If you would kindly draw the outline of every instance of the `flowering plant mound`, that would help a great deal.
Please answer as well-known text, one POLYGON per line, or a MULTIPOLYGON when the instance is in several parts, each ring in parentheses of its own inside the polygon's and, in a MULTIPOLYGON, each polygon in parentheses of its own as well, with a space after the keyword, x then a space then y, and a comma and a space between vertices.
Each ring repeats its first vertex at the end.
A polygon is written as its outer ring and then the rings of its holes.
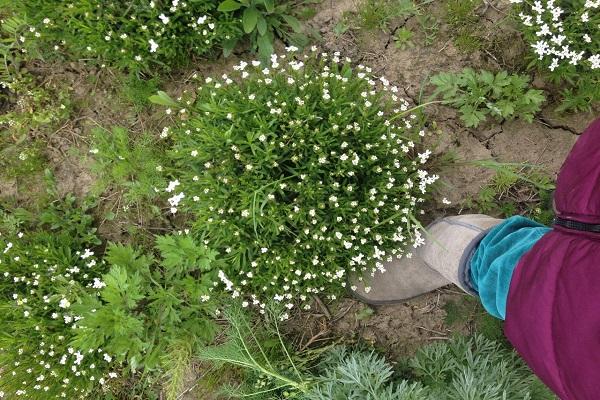
POLYGON ((523 25, 526 37, 530 41, 536 55, 538 65, 549 70, 556 79, 561 79, 574 84, 575 92, 568 89, 565 93, 565 103, 562 108, 586 109, 595 101, 600 100, 600 0, 539 0, 535 1, 511 0, 511 3, 518 3, 519 15, 523 25))
POLYGON ((99 244, 90 225, 91 219, 70 206, 51 209, 41 216, 46 224, 29 229, 21 228, 15 223, 17 216, 8 214, 0 214, 0 320, 3 332, 0 336, 0 398, 20 398, 41 399, 64 398, 70 399, 87 398, 95 389, 108 384, 109 380, 117 376, 113 370, 113 355, 104 352, 101 348, 84 350, 71 344, 81 317, 73 308, 85 293, 94 293, 105 285, 99 278, 104 271, 103 263, 98 261, 90 247, 99 244))
POLYGON ((306 301, 308 296, 325 292, 332 298, 344 288, 348 273, 371 274, 384 269, 383 261, 410 253, 406 245, 422 243, 417 219, 429 187, 438 178, 423 168, 431 151, 418 152, 418 139, 424 135, 422 120, 408 110, 409 104, 397 94, 399 90, 384 78, 375 78, 368 67, 351 68, 349 59, 341 60, 338 53, 331 57, 324 53, 319 56, 273 55, 268 65, 255 61, 236 65, 231 75, 226 74, 217 79, 205 78, 194 95, 174 101, 161 92, 151 100, 176 110, 181 119, 174 127, 164 129, 162 137, 170 136, 173 146, 169 154, 172 160, 171 181, 166 189, 172 213, 183 211, 194 216, 193 230, 224 257, 224 267, 216 273, 218 281, 234 297, 249 296, 256 305, 273 298, 292 309, 294 300, 306 301))
POLYGON ((212 0, 196 0, 192 1, 138 0, 129 1, 117 0, 99 2, 86 0, 63 1, 29 0, 15 6, 26 15, 33 27, 31 38, 23 36, 23 40, 47 41, 54 50, 66 50, 86 58, 98 58, 116 66, 136 71, 145 71, 160 66, 182 64, 189 62, 190 56, 205 54, 214 48, 222 46, 228 41, 235 41, 242 33, 240 22, 231 15, 217 11, 218 1, 212 0))

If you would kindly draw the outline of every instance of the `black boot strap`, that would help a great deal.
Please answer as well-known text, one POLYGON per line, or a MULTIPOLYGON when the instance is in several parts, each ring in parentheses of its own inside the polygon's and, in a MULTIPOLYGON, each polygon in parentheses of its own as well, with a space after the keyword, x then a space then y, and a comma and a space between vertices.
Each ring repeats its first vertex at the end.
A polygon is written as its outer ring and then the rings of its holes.
POLYGON ((600 233, 600 224, 593 224, 570 220, 564 219, 559 217, 555 217, 554 221, 554 225, 560 226, 566 228, 585 232, 589 232, 600 233))

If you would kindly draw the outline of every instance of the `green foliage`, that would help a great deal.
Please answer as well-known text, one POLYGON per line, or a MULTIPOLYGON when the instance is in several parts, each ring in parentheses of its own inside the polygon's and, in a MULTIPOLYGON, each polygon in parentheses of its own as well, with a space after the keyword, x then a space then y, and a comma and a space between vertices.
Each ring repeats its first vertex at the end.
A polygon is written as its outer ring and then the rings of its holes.
POLYGON ((94 161, 90 168, 97 175, 97 191, 102 192, 111 189, 122 193, 121 208, 116 210, 116 213, 133 208, 139 211, 142 207, 146 212, 151 211, 155 214, 159 214, 159 208, 153 204, 157 196, 155 188, 162 186, 163 179, 160 173, 163 155, 156 138, 149 134, 144 133, 135 137, 127 130, 121 127, 113 127, 111 131, 98 128, 92 131, 93 138, 90 151, 94 161))
POLYGON ((460 31, 468 26, 472 26, 478 23, 479 17, 476 13, 477 8, 482 4, 482 0, 448 0, 446 3, 446 21, 452 31, 460 31))
POLYGON ((530 371, 515 352, 505 349, 501 345, 482 336, 476 336, 472 338, 456 338, 448 342, 429 345, 419 350, 414 358, 410 360, 410 365, 414 373, 428 390, 430 398, 445 400, 454 400, 477 399, 493 400, 516 399, 547 400, 553 398, 550 392, 530 371))
POLYGON ((141 79, 137 76, 133 74, 129 74, 126 78, 123 79, 121 90, 121 95, 127 102, 133 106, 136 112, 140 113, 146 110, 150 106, 149 97, 158 91, 158 78, 145 79, 141 79))
POLYGON ((476 209, 483 213, 491 213, 506 217, 517 214, 525 215, 543 224, 550 225, 554 216, 552 205, 552 194, 555 187, 550 176, 538 167, 527 164, 520 164, 500 163, 493 161, 479 161, 474 164, 496 171, 490 183, 482 187, 476 198, 468 200, 465 206, 469 208, 476 209))
POLYGON ((94 295, 98 280, 107 267, 89 250, 99 243, 91 224, 92 220, 85 212, 85 205, 76 204, 74 198, 70 197, 63 201, 56 201, 38 218, 20 210, 0 212, 0 323, 4 329, 0 337, 0 392, 7 398, 27 398, 36 399, 84 397, 107 385, 115 367, 110 355, 97 348, 83 350, 72 343, 79 325, 81 316, 75 310, 84 297, 94 295))
POLYGON ((339 346, 328 353, 318 368, 321 374, 316 380, 317 382, 302 399, 311 400, 348 399, 391 400, 418 400, 427 398, 427 392, 418 382, 412 383, 405 381, 395 383, 393 378, 394 372, 392 365, 381 356, 372 351, 352 351, 339 346))
POLYGON ((424 45, 426 46, 430 46, 434 43, 438 36, 440 28, 440 22, 437 18, 430 14, 426 13, 422 13, 416 17, 419 24, 421 30, 425 36, 424 45))
POLYGON ((397 30, 394 36, 394 40, 396 48, 403 50, 414 47, 414 44, 412 40, 414 34, 409 28, 402 27, 397 30))
POLYGON ((361 0, 357 6, 357 13, 346 18, 355 22, 361 28, 367 30, 381 29, 385 31, 390 31, 390 22, 399 17, 407 18, 418 13, 418 9, 413 0, 361 0))
POLYGON ((130 246, 111 244, 106 251, 105 260, 110 270, 102 278, 103 284, 98 296, 88 295, 76 308, 82 320, 73 343, 83 349, 102 348, 114 356, 115 360, 126 365, 132 371, 138 370, 163 372, 163 365, 172 371, 173 365, 182 355, 181 343, 187 343, 192 350, 212 340, 216 328, 209 315, 214 312, 214 306, 209 302, 212 284, 207 272, 216 255, 204 246, 196 245, 190 237, 177 235, 158 237, 156 247, 160 256, 158 260, 130 246), (168 356, 170 350, 175 351, 173 358, 168 356))
POLYGON ((187 64, 195 57, 213 54, 213 49, 223 47, 225 42, 238 38, 243 34, 240 22, 228 14, 217 11, 218 2, 211 0, 180 1, 112 0, 99 5, 97 1, 81 0, 66 2, 59 0, 29 0, 22 2, 13 2, 10 6, 18 16, 26 16, 30 25, 37 29, 38 35, 31 35, 26 39, 37 41, 44 50, 44 55, 49 58, 62 54, 72 57, 91 59, 131 71, 152 71, 187 64))
POLYGON ((297 355, 292 356, 279 330, 278 319, 278 313, 271 307, 264 307, 265 316, 264 323, 258 326, 252 323, 249 313, 235 304, 225 310, 225 316, 229 324, 227 331, 227 341, 222 344, 203 348, 197 354, 201 360, 209 362, 217 366, 232 366, 242 368, 245 378, 241 384, 236 387, 224 387, 223 391, 232 397, 246 397, 270 399, 277 398, 277 394, 288 393, 301 393, 307 391, 307 384, 304 373, 305 369, 301 369, 297 355))
MULTIPOLYGON (((171 181, 165 191, 174 213, 187 211, 193 231, 224 257, 225 265, 218 283, 233 295, 257 296, 260 301, 274 298, 291 306, 298 297, 304 304, 312 294, 325 292, 330 299, 342 293, 347 274, 376 271, 382 258, 402 254, 406 245, 421 239, 417 218, 429 187, 437 178, 422 169, 431 152, 419 153, 416 143, 424 133, 418 116, 409 114, 408 103, 395 94, 398 90, 383 78, 381 86, 376 85, 369 69, 362 66, 355 70, 334 56, 333 60, 312 56, 298 60, 289 55, 273 58, 269 65, 243 64, 234 67, 233 75, 223 77, 223 81, 207 78, 195 95, 193 103, 187 103, 185 95, 177 108, 182 120, 167 131, 172 144, 169 156, 173 162, 168 171, 171 181)), ((154 100, 166 105, 173 101, 159 95, 154 100)))
POLYGON ((483 4, 483 0, 448 0, 446 4, 446 13, 445 20, 453 36, 455 45, 461 50, 469 53, 480 49, 482 45, 482 40, 478 33, 478 29, 480 16, 475 12, 483 4))
POLYGON ((24 175, 43 168, 43 155, 45 147, 44 135, 49 134, 58 124, 69 116, 71 107, 69 93, 64 89, 55 87, 48 83, 41 84, 30 74, 20 71, 19 74, 9 77, 9 81, 0 82, 0 100, 7 109, 0 117, 0 168, 5 176, 11 177, 24 175))
MULTIPOLYGON (((447 342, 427 346, 419 350, 415 356, 407 361, 408 370, 404 371, 411 379, 401 379, 387 360, 373 351, 335 347, 323 350, 318 357, 318 362, 302 362, 298 361, 311 357, 305 353, 297 353, 284 345, 284 341, 277 328, 271 329, 278 351, 269 351, 261 344, 269 341, 261 335, 265 332, 250 325, 249 317, 238 308, 234 308, 226 313, 230 325, 228 339, 225 343, 203 349, 199 357, 205 361, 239 367, 244 374, 244 385, 228 389, 226 393, 236 398, 241 398, 319 400, 344 399, 395 400, 455 400, 474 399, 497 400, 514 399, 547 400, 553 396, 528 369, 514 352, 493 341, 478 335, 472 338, 454 338, 447 342)), ((268 330, 277 320, 269 310, 269 318, 263 326, 268 330)))
POLYGON ((529 89, 529 77, 521 75, 510 75, 505 71, 494 74, 488 71, 477 72, 470 68, 466 68, 460 73, 440 73, 432 77, 430 82, 437 87, 432 97, 441 96, 445 102, 461 112, 461 119, 467 127, 476 127, 490 116, 494 117, 498 120, 509 120, 517 117, 522 118, 529 122, 533 120, 534 114, 538 111, 545 98, 541 90, 529 89))
POLYGON ((37 55, 37 48, 35 40, 28 40, 35 37, 36 31, 31 32, 26 20, 9 12, 8 7, 4 7, 0 1, 0 16, 1 20, 0 25, 0 82, 11 82, 13 79, 21 77, 24 62, 27 58, 37 55))
POLYGON ((483 308, 478 298, 466 296, 456 301, 449 301, 442 307, 446 313, 444 321, 447 326, 470 324, 473 327, 476 333, 483 336, 487 339, 495 341, 502 344, 506 344, 507 342, 503 332, 503 322, 487 313, 483 308))
MULTIPOLYGON (((241 18, 242 26, 244 33, 249 36, 252 46, 265 61, 274 51, 273 43, 276 37, 291 45, 304 46, 308 43, 308 39, 299 20, 295 17, 295 9, 303 5, 314 4, 317 0, 295 0, 291 1, 271 0, 224 0, 219 5, 218 10, 224 12, 235 12, 237 16, 241 18)), ((232 40, 225 43, 224 49, 226 54, 232 51, 237 41, 232 40)))
POLYGON ((532 50, 530 66, 542 71, 554 82, 563 84, 562 98, 563 102, 559 109, 561 111, 589 111, 593 105, 600 101, 600 57, 598 45, 600 41, 600 10, 591 2, 562 0, 557 2, 543 1, 534 3, 521 1, 516 5, 523 32, 532 50), (557 11, 560 13, 560 24, 555 23, 557 11))

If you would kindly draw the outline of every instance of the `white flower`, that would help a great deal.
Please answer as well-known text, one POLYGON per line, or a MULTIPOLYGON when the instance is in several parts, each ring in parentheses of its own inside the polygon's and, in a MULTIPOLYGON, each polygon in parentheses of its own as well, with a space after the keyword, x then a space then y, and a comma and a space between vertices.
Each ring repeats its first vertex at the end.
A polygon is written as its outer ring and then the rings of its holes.
POLYGON ((174 191, 176 187, 180 185, 179 179, 178 181, 177 179, 173 181, 170 181, 168 186, 165 190, 166 192, 170 192, 169 193, 174 191))
POLYGON ((96 289, 101 289, 107 286, 106 285, 106 284, 99 279, 98 278, 94 278, 92 287, 96 289))
POLYGON ((89 249, 85 249, 85 252, 81 255, 81 259, 86 259, 94 255, 94 252, 89 249))
POLYGON ((64 309, 69 308, 71 304, 66 298, 62 298, 59 303, 59 307, 64 308, 64 309))
POLYGON ((155 53, 159 47, 158 44, 152 39, 149 40, 150 47, 150 51, 151 53, 155 53))
POLYGON ((163 14, 160 14, 159 17, 163 23, 163 24, 167 24, 170 20, 171 19, 163 14))

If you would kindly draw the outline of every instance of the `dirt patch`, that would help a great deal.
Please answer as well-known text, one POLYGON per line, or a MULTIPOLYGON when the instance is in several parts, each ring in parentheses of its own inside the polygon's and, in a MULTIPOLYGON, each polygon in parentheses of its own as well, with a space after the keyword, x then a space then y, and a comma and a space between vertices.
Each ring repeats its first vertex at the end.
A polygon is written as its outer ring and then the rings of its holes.
POLYGON ((436 341, 447 340, 457 334, 471 334, 482 323, 481 318, 485 314, 480 305, 472 298, 453 286, 449 286, 395 305, 377 306, 369 306, 349 298, 343 299, 328 306, 316 305, 311 313, 298 313, 285 325, 289 335, 296 340, 295 347, 303 350, 324 344, 364 342, 397 359, 410 357, 422 346, 436 341))
POLYGON ((561 129, 552 129, 539 123, 530 124, 524 121, 517 120, 502 124, 502 131, 489 140, 493 155, 500 161, 524 163, 539 165, 552 175, 557 174, 571 148, 577 140, 577 136, 567 130, 561 129))

